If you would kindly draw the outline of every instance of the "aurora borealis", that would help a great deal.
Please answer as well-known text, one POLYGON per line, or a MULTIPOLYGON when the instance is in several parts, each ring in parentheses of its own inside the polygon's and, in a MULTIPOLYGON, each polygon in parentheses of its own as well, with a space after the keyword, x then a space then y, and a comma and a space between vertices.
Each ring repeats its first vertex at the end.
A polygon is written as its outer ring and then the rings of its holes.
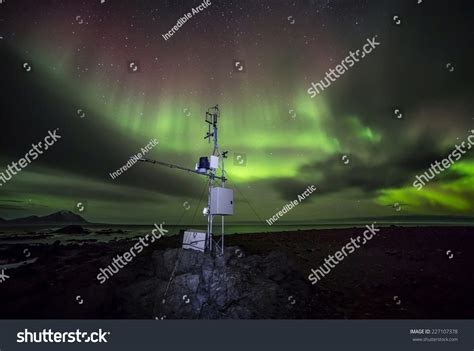
MULTIPOLYGON (((258 221, 242 196, 242 192, 261 218, 268 218, 312 184, 317 186, 317 192, 281 220, 307 223, 327 219, 390 216, 472 216, 474 212, 474 154, 468 154, 418 192, 412 185, 415 176, 451 152, 457 142, 466 138, 473 126, 472 54, 474 26, 469 1, 418 1, 320 0, 282 1, 212 1, 210 6, 189 20, 166 41, 162 37, 177 20, 202 1, 149 1, 129 2, 116 0, 56 1, 8 0, 0 6, 2 102, 0 169, 25 154, 33 143, 54 128, 61 128, 62 142, 33 163, 0 189, 0 218, 45 214, 64 209, 73 210, 78 202, 87 204, 83 216, 91 222, 113 223, 177 222, 184 210, 184 222, 191 222, 205 180, 180 171, 139 163, 115 180, 109 176, 151 139, 160 141, 147 157, 192 168, 199 158, 213 151, 203 138, 207 129, 203 116, 208 107, 219 104, 222 115, 219 128, 220 147, 230 152, 225 166, 230 178, 229 187, 236 185, 236 214, 230 222, 258 221), (382 45, 312 100, 305 90, 352 50, 376 34, 382 45), (244 73, 233 69, 235 59, 245 63, 244 73), (246 163, 240 166, 234 155, 245 155, 246 163), (401 17, 401 25, 394 24, 393 15, 401 17), (130 71, 130 62, 138 66, 137 72, 130 71), (402 205, 400 211, 394 210, 394 204, 402 205), (32 70, 23 69, 25 62, 32 70)), ((200 208, 197 221, 203 221, 200 208)))

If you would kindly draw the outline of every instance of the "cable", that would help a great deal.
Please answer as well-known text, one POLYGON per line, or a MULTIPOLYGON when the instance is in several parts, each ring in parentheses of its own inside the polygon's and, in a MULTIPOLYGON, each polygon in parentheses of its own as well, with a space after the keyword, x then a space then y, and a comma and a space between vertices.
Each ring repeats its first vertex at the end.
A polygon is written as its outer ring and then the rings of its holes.
MULTIPOLYGON (((166 301, 166 297, 170 287, 175 275, 176 270, 179 264, 182 254, 184 250, 182 246, 179 251, 179 253, 172 271, 166 287, 165 291, 161 300, 161 304, 164 304, 166 301)), ((203 195, 207 185, 206 181, 202 190, 199 201, 196 207, 191 224, 195 223, 194 222, 195 216, 202 200, 203 195)), ((178 221, 178 222, 177 226, 179 231, 179 225, 184 215, 184 213, 188 210, 185 210, 178 221)), ((154 312, 156 309, 156 301, 155 299, 154 312)), ((194 244, 196 242, 191 242, 190 245, 194 244)))
POLYGON ((196 214, 203 197, 204 193, 205 190, 207 185, 208 185, 208 183, 207 181, 204 185, 203 189, 202 190, 198 204, 195 209, 192 220, 191 225, 193 225, 196 214))
MULTIPOLYGON (((206 189, 207 182, 206 182, 202 191, 201 194, 198 205, 197 206, 194 213, 192 223, 190 224, 193 224, 194 220, 197 210, 199 207, 200 202, 202 201, 202 197, 204 193, 205 187, 206 189)), ((184 209, 176 224, 174 225, 177 227, 179 227, 184 216, 187 211, 187 209, 184 209)), ((190 203, 190 207, 193 203, 193 202, 192 200, 190 203)))
MULTIPOLYGON (((188 210, 184 209, 179 219, 178 220, 177 224, 176 225, 178 228, 179 226, 179 225, 184 216, 187 211, 188 210)), ((192 202, 191 203, 192 205, 192 202)))
MULTIPOLYGON (((261 218, 253 207, 240 190, 237 186, 235 182, 233 182, 233 185, 237 190, 243 198, 245 200, 256 216, 262 223, 265 223, 265 221, 261 219, 261 218)), ((225 175, 227 179, 231 182, 233 181, 228 177, 227 172, 225 172, 225 174, 225 175)))

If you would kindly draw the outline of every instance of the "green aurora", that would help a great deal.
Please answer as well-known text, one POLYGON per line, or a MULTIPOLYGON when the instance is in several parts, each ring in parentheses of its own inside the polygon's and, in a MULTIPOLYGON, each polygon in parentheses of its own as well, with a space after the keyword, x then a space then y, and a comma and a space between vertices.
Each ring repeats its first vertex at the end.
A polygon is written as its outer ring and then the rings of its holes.
MULTIPOLYGON (((377 66, 388 65, 389 50, 377 52, 314 100, 310 98, 305 89, 332 64, 318 56, 317 65, 299 66, 308 59, 289 58, 284 63, 269 61, 278 50, 269 30, 261 30, 269 40, 260 57, 256 48, 236 49, 240 54, 246 51, 247 73, 232 72, 232 67, 203 60, 196 64, 188 58, 193 55, 205 57, 207 48, 200 49, 188 41, 189 50, 183 50, 184 43, 168 46, 169 53, 154 54, 145 55, 146 48, 131 56, 128 49, 112 53, 90 43, 92 22, 86 30, 72 22, 73 36, 57 29, 64 24, 56 17, 40 31, 25 30, 18 34, 16 43, 2 47, 12 62, 31 62, 33 72, 8 73, 20 75, 11 96, 20 91, 27 97, 39 92, 44 108, 7 105, 20 118, 7 122, 10 133, 19 132, 26 121, 35 119, 34 130, 22 133, 1 152, 2 169, 28 151, 31 143, 41 139, 49 129, 60 127, 63 137, 54 148, 0 188, 0 217, 9 218, 31 215, 42 215, 64 209, 75 211, 78 201, 86 204, 85 219, 100 223, 145 223, 165 221, 169 223, 184 222, 204 222, 200 207, 195 214, 205 179, 174 170, 146 164, 138 164, 113 181, 108 174, 119 168, 154 137, 160 142, 147 157, 193 168, 199 157, 210 154, 211 147, 203 138, 207 129, 203 115, 207 108, 218 103, 222 112, 219 134, 221 148, 230 152, 225 166, 230 179, 229 186, 236 187, 236 214, 230 221, 234 223, 259 221, 247 200, 262 220, 269 217, 313 183, 319 189, 300 206, 285 217, 286 222, 309 223, 325 220, 337 221, 345 218, 424 215, 443 216, 472 216, 474 212, 474 159, 469 153, 419 191, 412 186, 415 177, 429 168, 431 162, 440 160, 469 135, 470 107, 465 98, 471 90, 437 100, 425 96, 416 103, 406 104, 406 118, 396 119, 388 103, 383 110, 378 102, 367 108, 380 89, 375 73, 369 82, 370 98, 359 106, 353 103, 341 108, 341 101, 357 101, 357 83, 377 66), (129 74, 125 65, 129 57, 140 57, 141 71, 129 74), (247 162, 243 166, 234 161, 235 154, 244 154, 247 162), (446 123, 444 110, 458 123, 446 123), (85 112, 85 118, 78 118, 78 109, 85 112), (182 205, 191 202, 190 211, 182 205), (402 211, 394 210, 399 203, 402 211)), ((233 54, 219 54, 216 60, 232 62, 233 54)), ((348 43, 341 42, 337 57, 343 57, 348 43)), ((351 40, 352 47, 364 42, 361 36, 351 40)), ((118 45, 119 40, 109 39, 118 45)))

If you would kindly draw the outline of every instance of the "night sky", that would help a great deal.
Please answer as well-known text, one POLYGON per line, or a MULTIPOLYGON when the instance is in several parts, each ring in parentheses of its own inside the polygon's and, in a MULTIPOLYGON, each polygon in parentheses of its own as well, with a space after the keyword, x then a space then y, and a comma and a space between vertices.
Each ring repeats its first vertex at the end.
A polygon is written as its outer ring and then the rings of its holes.
MULTIPOLYGON (((85 203, 84 217, 90 221, 106 223, 176 223, 184 213, 183 223, 191 221, 206 178, 141 162, 114 180, 109 176, 155 137, 159 142, 146 157, 193 168, 200 156, 209 155, 213 148, 203 139, 207 128, 203 120, 207 108, 220 104, 220 148, 230 152, 225 165, 236 197, 236 213, 229 222, 259 221, 268 218, 314 183, 318 190, 281 220, 285 221, 308 222, 370 216, 453 215, 470 216, 474 214, 474 151, 469 152, 420 191, 411 186, 417 175, 426 171, 435 160, 441 161, 474 130, 473 81, 474 13, 471 1, 412 0, 396 1, 357 0, 239 1, 211 0, 211 5, 190 19, 166 41, 162 35, 202 1, 47 1, 5 0, 0 4, 1 106, 0 172, 23 156, 36 143, 57 127, 62 139, 0 188, 0 218, 47 214, 63 209, 77 212, 76 203, 85 203), (380 45, 312 100, 306 89, 376 34, 380 45), (235 61, 243 62, 243 72, 236 70, 235 61)), ((196 222, 205 221, 199 207, 196 222)))

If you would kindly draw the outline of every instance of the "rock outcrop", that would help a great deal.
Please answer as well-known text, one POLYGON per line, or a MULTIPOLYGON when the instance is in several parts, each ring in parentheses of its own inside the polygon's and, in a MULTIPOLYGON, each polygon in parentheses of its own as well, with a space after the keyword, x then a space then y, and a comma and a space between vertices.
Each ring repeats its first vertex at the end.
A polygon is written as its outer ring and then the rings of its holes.
MULTIPOLYGON (((305 318, 306 303, 310 300, 309 294, 314 293, 306 279, 294 269, 284 253, 273 252, 266 256, 252 255, 248 256, 238 247, 228 247, 223 256, 214 257, 193 250, 173 249, 162 251, 154 251, 153 256, 154 278, 137 281, 126 289, 128 292, 126 300, 135 301, 144 309, 152 310, 156 319, 244 319, 293 318, 305 318), (170 278, 176 265, 174 277, 169 284, 170 278)), ((138 305, 130 306, 136 312, 138 305)))

